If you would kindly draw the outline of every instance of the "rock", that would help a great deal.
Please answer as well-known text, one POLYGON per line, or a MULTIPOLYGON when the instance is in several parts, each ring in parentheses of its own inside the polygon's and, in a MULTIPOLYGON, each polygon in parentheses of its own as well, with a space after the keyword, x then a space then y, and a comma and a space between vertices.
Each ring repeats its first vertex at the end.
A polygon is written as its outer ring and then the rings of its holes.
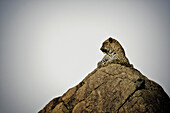
POLYGON ((170 113, 170 99, 168 95, 164 91, 161 86, 154 82, 150 80, 139 72, 138 70, 118 64, 111 64, 105 67, 97 68, 92 72, 81 82, 76 86, 68 90, 65 94, 60 97, 54 99, 47 104, 39 113, 70 113, 68 112, 77 113, 86 113, 90 112, 101 113, 107 112, 118 113, 116 112, 125 113, 139 113, 143 112, 154 113, 170 113))

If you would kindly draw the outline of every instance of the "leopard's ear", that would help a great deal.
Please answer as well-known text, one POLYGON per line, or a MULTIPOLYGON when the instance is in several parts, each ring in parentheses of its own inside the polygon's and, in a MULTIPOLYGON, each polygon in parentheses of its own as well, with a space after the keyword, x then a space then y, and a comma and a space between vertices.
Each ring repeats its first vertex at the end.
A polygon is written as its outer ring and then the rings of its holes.
POLYGON ((109 41, 111 44, 113 41, 113 40, 110 36, 109 41))

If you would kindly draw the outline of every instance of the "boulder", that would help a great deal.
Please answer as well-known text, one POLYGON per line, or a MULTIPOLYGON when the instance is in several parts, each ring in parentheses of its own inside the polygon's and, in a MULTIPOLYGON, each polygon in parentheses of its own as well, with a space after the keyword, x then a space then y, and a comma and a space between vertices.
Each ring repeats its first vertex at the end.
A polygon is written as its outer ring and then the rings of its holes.
POLYGON ((106 112, 113 113, 150 113, 170 113, 170 97, 166 94, 161 86, 140 73, 137 69, 131 67, 127 67, 119 64, 110 64, 105 67, 97 68, 92 72, 85 77, 78 85, 70 89, 64 94, 60 97, 55 98, 46 105, 39 113, 71 113, 69 112, 76 113, 102 113, 106 112))

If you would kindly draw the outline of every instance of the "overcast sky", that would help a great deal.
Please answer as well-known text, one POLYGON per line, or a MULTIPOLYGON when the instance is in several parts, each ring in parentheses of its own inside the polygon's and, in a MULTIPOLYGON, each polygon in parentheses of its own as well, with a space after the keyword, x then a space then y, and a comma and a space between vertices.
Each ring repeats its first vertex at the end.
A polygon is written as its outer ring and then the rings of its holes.
POLYGON ((53 0, 55 1, 47 0, 32 0, 27 1, 15 0, 1 0, 0 3, 0 101, 0 113, 33 113, 37 112, 41 109, 51 100, 56 97, 60 96, 70 88, 79 83, 85 76, 96 68, 97 62, 101 60, 104 55, 99 49, 101 46, 102 42, 111 36, 118 40, 124 48, 127 56, 134 67, 147 77, 161 85, 168 95, 170 95, 170 35, 170 2, 163 0, 133 0, 126 1, 124 0, 71 0, 65 1, 53 0))

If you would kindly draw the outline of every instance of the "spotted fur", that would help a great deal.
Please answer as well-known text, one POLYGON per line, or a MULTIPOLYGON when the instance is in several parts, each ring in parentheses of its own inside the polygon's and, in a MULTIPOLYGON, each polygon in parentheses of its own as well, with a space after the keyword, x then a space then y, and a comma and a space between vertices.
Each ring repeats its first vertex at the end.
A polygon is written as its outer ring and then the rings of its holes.
POLYGON ((124 65, 128 67, 133 67, 129 62, 129 61, 125 55, 124 49, 123 48, 118 41, 112 38, 108 38, 110 39, 105 40, 103 43, 101 48, 100 49, 102 52, 106 54, 102 60, 98 63, 98 67, 103 67, 109 64, 111 64, 111 63, 124 65))

